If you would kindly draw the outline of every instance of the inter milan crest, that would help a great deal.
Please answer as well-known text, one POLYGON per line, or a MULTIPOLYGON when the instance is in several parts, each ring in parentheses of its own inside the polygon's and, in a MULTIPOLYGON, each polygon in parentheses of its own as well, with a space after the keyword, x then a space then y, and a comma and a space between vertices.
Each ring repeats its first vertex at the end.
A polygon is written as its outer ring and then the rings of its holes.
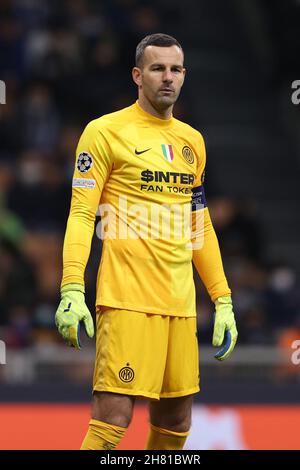
POLYGON ((182 150, 182 154, 183 156, 187 162, 187 163, 192 164, 194 163, 194 156, 193 152, 190 147, 186 146, 184 146, 182 150))
POLYGON ((93 166, 93 162, 92 158, 90 154, 86 152, 83 152, 79 154, 77 162, 77 168, 81 173, 85 173, 89 171, 92 167, 93 166))
POLYGON ((127 363, 126 366, 119 370, 119 378, 120 378, 122 382, 128 383, 132 381, 134 378, 134 374, 135 376, 133 369, 131 368, 129 363, 127 363))

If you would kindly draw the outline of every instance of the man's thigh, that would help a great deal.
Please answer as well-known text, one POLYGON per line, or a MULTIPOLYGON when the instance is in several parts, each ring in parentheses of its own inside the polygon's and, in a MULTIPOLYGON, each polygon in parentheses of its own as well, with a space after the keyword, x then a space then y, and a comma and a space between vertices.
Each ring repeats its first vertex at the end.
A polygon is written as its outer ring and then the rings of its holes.
POLYGON ((197 393, 200 389, 199 384, 199 359, 196 317, 170 317, 169 335, 168 342, 168 347, 166 363, 163 382, 160 397, 165 398, 183 397, 197 393))

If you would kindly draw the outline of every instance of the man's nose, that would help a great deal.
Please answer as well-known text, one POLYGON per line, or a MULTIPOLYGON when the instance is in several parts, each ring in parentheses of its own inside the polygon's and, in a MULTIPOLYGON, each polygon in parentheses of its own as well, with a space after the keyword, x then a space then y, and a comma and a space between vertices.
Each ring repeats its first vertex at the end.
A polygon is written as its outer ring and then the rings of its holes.
POLYGON ((166 69, 163 74, 163 78, 162 76, 164 82, 172 82, 173 80, 173 76, 171 70, 168 70, 166 69))

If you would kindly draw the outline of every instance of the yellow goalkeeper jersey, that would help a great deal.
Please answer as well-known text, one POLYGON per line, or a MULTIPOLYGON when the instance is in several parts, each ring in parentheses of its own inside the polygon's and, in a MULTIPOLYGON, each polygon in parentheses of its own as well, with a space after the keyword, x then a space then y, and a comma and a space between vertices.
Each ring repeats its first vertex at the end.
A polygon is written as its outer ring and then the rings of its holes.
POLYGON ((96 211, 101 214, 101 229, 97 226, 97 234, 103 238, 103 250, 97 278, 97 292, 96 305, 165 315, 184 316, 196 316, 195 294, 192 265, 191 235, 188 227, 190 219, 192 194, 195 202, 203 202, 201 180, 205 165, 205 146, 201 134, 190 126, 172 117, 167 120, 157 118, 144 111, 137 102, 129 107, 101 117, 89 123, 82 134, 77 148, 70 214, 64 244, 64 268, 62 285, 69 283, 84 283, 84 272, 89 255, 96 211))

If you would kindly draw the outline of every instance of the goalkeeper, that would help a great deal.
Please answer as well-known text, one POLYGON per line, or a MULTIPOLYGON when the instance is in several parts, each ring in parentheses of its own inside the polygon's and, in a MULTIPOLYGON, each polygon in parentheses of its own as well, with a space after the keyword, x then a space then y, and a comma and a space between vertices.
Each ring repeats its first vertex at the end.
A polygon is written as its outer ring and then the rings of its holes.
POLYGON ((138 45, 136 51, 136 64, 131 73, 138 90, 138 100, 129 107, 101 117, 89 123, 83 133, 77 147, 71 206, 64 242, 61 293, 62 298, 54 319, 59 331, 69 346, 80 348, 79 322, 84 323, 88 336, 93 337, 94 329, 92 317, 85 303, 84 273, 89 256, 96 212, 99 207, 101 215, 103 247, 97 280, 96 309, 96 353, 93 382, 92 415, 81 449, 114 449, 123 437, 131 421, 136 397, 143 397, 149 400, 150 426, 146 449, 177 450, 182 449, 190 429, 193 397, 199 390, 199 373, 195 291, 192 266, 193 262, 215 306, 213 345, 220 348, 214 357, 222 361, 231 354, 237 339, 237 334, 230 292, 224 272, 218 243, 206 205, 203 182, 206 159, 205 146, 202 136, 197 130, 173 117, 172 112, 185 78, 184 57, 182 47, 175 38, 164 34, 154 34, 144 38, 138 45), (152 216, 159 210, 164 210, 170 206, 173 217, 167 237, 165 229, 168 218, 152 216), (179 222, 185 224, 186 207, 190 230, 178 231, 179 222))

